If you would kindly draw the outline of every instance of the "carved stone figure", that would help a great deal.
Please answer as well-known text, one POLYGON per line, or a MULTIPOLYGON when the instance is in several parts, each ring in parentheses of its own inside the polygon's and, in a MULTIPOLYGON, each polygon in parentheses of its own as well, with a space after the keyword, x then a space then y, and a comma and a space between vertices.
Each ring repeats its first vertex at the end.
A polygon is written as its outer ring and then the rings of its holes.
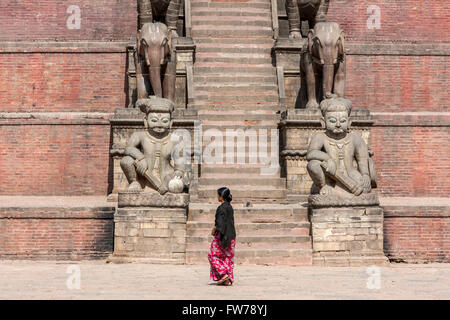
POLYGON ((142 191, 142 188, 156 190, 162 195, 169 191, 173 193, 181 193, 185 187, 189 185, 189 172, 185 160, 182 156, 172 155, 175 145, 170 132, 171 114, 175 105, 170 100, 156 97, 151 97, 148 99, 142 99, 137 101, 137 105, 146 115, 144 119, 147 131, 139 131, 132 134, 129 139, 125 150, 125 154, 120 163, 122 169, 126 176, 129 183, 128 191, 142 191))
POLYGON ((286 0, 285 5, 289 23, 289 38, 301 38, 301 30, 302 22, 307 21, 309 25, 308 29, 313 29, 316 23, 325 21, 328 10, 330 0, 286 0))
POLYGON ((320 105, 320 109, 322 113, 322 120, 327 132, 316 134, 311 140, 306 157, 308 162, 307 169, 320 195, 341 195, 345 196, 350 193, 356 196, 371 192, 372 185, 375 186, 376 174, 372 160, 369 156, 368 147, 360 135, 355 133, 349 132, 349 118, 351 111, 351 102, 343 98, 333 98, 322 101, 320 105))
POLYGON ((309 31, 308 36, 307 48, 302 55, 301 67, 302 73, 306 80, 307 100, 306 108, 317 108, 321 100, 336 97, 343 97, 345 89, 345 76, 346 62, 344 42, 344 33, 337 23, 331 22, 321 22, 316 24, 314 28, 309 31))
POLYGON ((142 28, 144 24, 148 23, 161 22, 167 25, 172 37, 177 37, 177 21, 180 9, 181 0, 138 0, 139 14, 139 27, 142 28))
POLYGON ((168 99, 174 102, 175 98, 176 64, 176 60, 175 53, 172 49, 168 27, 162 23, 157 22, 155 23, 145 23, 138 32, 137 39, 137 48, 135 56, 137 87, 137 99, 143 99, 148 98, 152 89, 155 96, 168 99))

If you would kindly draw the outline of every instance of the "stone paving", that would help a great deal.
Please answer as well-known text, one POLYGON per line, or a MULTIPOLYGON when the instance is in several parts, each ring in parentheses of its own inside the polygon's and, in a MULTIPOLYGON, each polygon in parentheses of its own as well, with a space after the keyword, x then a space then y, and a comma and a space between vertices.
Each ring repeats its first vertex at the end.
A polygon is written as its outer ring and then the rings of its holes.
POLYGON ((380 268, 379 289, 376 276, 370 277, 365 267, 300 267, 278 266, 235 266, 236 281, 232 287, 220 287, 213 285, 209 279, 209 270, 207 265, 160 265, 138 264, 107 264, 103 261, 64 262, 46 261, 0 261, 0 299, 278 299, 450 299, 450 264, 394 264, 380 268), (73 281, 78 266, 80 271, 80 289, 76 288, 77 281, 73 281), (68 289, 67 282, 74 288, 68 289))

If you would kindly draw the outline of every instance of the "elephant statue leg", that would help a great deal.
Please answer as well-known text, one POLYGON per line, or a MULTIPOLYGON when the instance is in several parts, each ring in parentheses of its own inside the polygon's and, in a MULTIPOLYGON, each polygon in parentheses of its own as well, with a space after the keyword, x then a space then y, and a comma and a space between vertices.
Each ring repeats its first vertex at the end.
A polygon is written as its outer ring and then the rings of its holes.
MULTIPOLYGON (((317 11, 315 19, 315 23, 320 22, 325 22, 328 11, 329 5, 330 0, 322 0, 317 11)), ((313 28, 314 26, 310 27, 313 28)))
POLYGON ((174 102, 175 102, 175 98, 176 78, 176 56, 175 52, 171 55, 171 59, 168 62, 165 69, 163 84, 163 91, 164 89, 163 96, 166 98, 174 102))
POLYGON ((346 68, 345 57, 344 60, 340 62, 337 68, 337 69, 334 80, 334 93, 339 97, 344 97, 345 85, 345 70, 346 68))
POLYGON ((144 60, 140 57, 138 53, 136 51, 135 58, 136 71, 137 91, 137 99, 143 99, 148 98, 148 92, 144 75, 146 69, 146 65, 144 60))
POLYGON ((139 30, 145 23, 149 23, 153 22, 153 11, 152 7, 151 2, 150 0, 140 0, 138 1, 139 13, 139 30))
POLYGON ((313 63, 311 57, 308 53, 304 53, 302 61, 303 61, 303 67, 305 71, 306 77, 306 82, 307 96, 308 102, 307 100, 306 108, 309 109, 318 108, 319 104, 318 106, 316 95, 316 78, 314 70, 313 63))
POLYGON ((167 11, 165 20, 172 37, 178 37, 177 30, 177 23, 181 4, 181 0, 171 0, 167 8, 167 11))
POLYGON ((300 25, 300 14, 297 2, 297 0, 286 0, 285 3, 285 7, 288 18, 289 28, 289 38, 294 39, 301 38, 300 25))

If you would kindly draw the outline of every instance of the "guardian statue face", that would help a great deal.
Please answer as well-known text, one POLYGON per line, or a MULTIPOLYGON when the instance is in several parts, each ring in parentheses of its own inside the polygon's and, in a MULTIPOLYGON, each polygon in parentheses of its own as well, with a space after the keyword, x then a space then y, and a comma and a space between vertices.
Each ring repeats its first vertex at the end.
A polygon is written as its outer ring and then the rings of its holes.
POLYGON ((326 113, 325 118, 325 122, 326 130, 333 135, 339 135, 348 132, 349 122, 349 118, 347 112, 348 111, 331 111, 326 113))
POLYGON ((171 117, 170 113, 162 113, 152 112, 147 115, 147 119, 148 129, 158 134, 162 134, 168 132, 170 128, 171 117))

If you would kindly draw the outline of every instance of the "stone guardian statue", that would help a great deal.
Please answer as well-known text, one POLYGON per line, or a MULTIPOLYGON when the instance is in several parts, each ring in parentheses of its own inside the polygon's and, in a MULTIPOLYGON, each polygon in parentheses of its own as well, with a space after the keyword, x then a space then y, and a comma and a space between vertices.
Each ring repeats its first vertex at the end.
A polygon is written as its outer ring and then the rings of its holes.
POLYGON ((120 165, 129 183, 128 191, 156 190, 162 195, 168 192, 175 193, 182 193, 185 188, 189 185, 189 171, 184 158, 173 153, 175 143, 170 132, 171 114, 174 108, 174 103, 167 99, 155 97, 151 97, 147 99, 138 100, 137 105, 145 115, 144 119, 146 127, 145 131, 134 132, 130 137, 128 141, 124 152, 125 156, 121 160, 120 165))
POLYGON ((322 116, 321 121, 325 127, 326 131, 313 136, 309 145, 306 158, 308 162, 307 167, 308 172, 312 179, 317 190, 320 195, 340 196, 345 197, 349 195, 359 196, 371 192, 372 185, 375 186, 376 180, 376 174, 372 159, 370 158, 367 145, 360 135, 349 131, 350 124, 349 119, 351 111, 351 102, 343 98, 330 98, 322 101, 320 105, 322 116))

